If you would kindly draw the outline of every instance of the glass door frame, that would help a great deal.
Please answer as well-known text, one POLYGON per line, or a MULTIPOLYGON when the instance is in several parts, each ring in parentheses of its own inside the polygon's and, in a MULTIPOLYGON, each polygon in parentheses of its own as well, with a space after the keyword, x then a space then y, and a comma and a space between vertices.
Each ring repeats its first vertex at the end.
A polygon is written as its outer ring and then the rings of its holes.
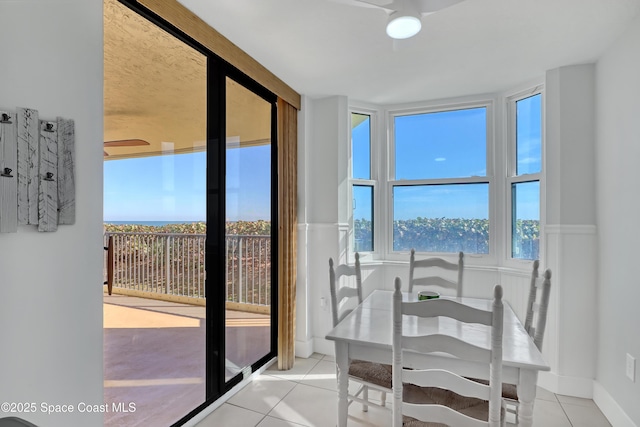
MULTIPOLYGON (((227 267, 224 238, 219 239, 220 235, 224 236, 226 224, 226 206, 225 202, 226 172, 226 78, 230 79, 262 98, 271 105, 271 267, 271 308, 270 312, 271 336, 271 351, 251 365, 251 373, 255 371, 277 355, 277 328, 278 274, 277 263, 278 243, 277 234, 278 226, 277 135, 277 96, 226 62, 221 61, 214 67, 208 67, 208 72, 215 75, 209 75, 208 82, 216 82, 209 87, 208 106, 216 105, 215 111, 208 110, 209 117, 208 124, 207 165, 218 165, 217 173, 214 179, 208 174, 207 200, 207 223, 215 224, 218 228, 215 232, 216 237, 211 238, 207 233, 207 271, 213 271, 216 278, 224 279, 227 267), (209 241, 214 242, 210 248, 209 241)), ((225 372, 225 319, 225 306, 226 296, 221 286, 212 304, 207 304, 207 339, 213 340, 207 343, 207 350, 212 350, 212 358, 207 356, 208 360, 214 363, 207 365, 207 378, 212 378, 208 369, 216 369, 220 374, 225 372)), ((224 375, 218 376, 216 385, 207 383, 207 396, 215 396, 214 400, 229 390, 244 379, 244 375, 239 373, 225 384, 224 375)))
POLYGON ((242 372, 225 383, 225 286, 215 287, 215 283, 224 283, 226 279, 226 256, 225 249, 226 227, 226 78, 228 77, 271 104, 271 294, 271 349, 269 353, 251 365, 251 372, 255 371, 277 356, 278 324, 278 215, 277 96, 199 43, 135 0, 117 0, 121 3, 207 57, 207 221, 205 266, 206 271, 205 290, 207 296, 206 313, 206 393, 205 400, 173 425, 181 426, 243 380, 242 372))

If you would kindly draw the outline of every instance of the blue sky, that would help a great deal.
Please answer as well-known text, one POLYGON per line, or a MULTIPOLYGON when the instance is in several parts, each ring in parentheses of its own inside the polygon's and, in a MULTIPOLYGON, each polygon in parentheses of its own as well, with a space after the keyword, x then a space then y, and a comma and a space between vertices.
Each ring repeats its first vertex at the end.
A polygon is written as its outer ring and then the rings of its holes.
MULTIPOLYGON (((204 221, 206 217, 206 152, 105 161, 104 166, 104 221, 204 221)), ((270 219, 270 146, 258 146, 255 147, 227 149, 227 219, 231 221, 244 220, 270 219)))
MULTIPOLYGON (((104 165, 104 217, 106 221, 204 221, 206 216, 206 153, 195 153, 106 161, 104 165)), ((480 176, 486 176, 485 108, 470 109, 399 117, 395 122, 396 136, 396 175, 398 179, 423 179, 480 176)), ((227 149, 227 221, 270 219, 270 145, 227 149)), ((488 184, 467 184, 414 187, 396 187, 394 194, 394 219, 431 218, 488 218, 488 184)), ((533 96, 517 103, 518 137, 517 167, 519 173, 531 173, 540 169, 540 96, 533 96)), ((369 121, 365 121, 352 130, 354 178, 370 179, 369 121)), ((539 219, 539 185, 520 185, 517 191, 517 217, 524 219, 539 219)), ((369 187, 355 187, 354 192, 355 206, 354 219, 371 219, 371 192, 369 187)))

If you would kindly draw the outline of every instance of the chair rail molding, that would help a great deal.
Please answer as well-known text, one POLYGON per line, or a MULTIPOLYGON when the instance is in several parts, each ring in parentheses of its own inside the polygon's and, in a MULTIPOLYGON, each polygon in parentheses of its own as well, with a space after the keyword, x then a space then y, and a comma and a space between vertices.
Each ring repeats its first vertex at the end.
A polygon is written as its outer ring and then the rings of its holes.
POLYGON ((596 225, 586 224, 583 225, 579 224, 548 224, 544 226, 544 233, 547 234, 597 234, 597 229, 596 225))

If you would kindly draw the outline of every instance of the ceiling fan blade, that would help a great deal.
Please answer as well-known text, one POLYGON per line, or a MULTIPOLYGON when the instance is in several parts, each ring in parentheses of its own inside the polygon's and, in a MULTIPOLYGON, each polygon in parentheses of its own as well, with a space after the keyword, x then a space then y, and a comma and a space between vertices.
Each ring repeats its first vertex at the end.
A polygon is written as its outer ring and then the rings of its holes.
POLYGON ((390 12, 404 10, 412 10, 424 15, 432 13, 447 8, 465 0, 330 0, 334 2, 353 6, 373 8, 379 8, 390 12))
POLYGON ((350 6, 362 7, 367 8, 385 9, 392 10, 385 7, 385 5, 391 4, 394 1, 392 0, 329 0, 333 2, 350 6))
POLYGON ((146 141, 139 139, 126 139, 128 140, 124 140, 108 141, 104 142, 104 147, 120 147, 135 146, 139 146, 150 145, 150 143, 146 141))
POLYGON ((424 14, 428 14, 447 8, 465 0, 414 0, 420 13, 424 14))
POLYGON ((395 2, 397 0, 356 0, 356 1, 378 7, 385 8, 395 2))

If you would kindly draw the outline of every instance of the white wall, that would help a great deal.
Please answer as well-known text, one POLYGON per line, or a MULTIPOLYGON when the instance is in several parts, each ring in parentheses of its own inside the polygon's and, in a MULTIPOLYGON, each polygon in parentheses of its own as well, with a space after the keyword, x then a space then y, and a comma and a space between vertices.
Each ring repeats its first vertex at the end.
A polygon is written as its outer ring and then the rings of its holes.
POLYGON ((604 413, 617 421, 614 425, 640 425, 640 376, 637 371, 635 384, 625 376, 625 357, 628 352, 636 358, 637 369, 640 370, 640 277, 636 268, 638 257, 640 197, 636 184, 640 181, 640 101, 640 17, 638 17, 622 36, 599 61, 597 67, 597 177, 599 264, 598 284, 598 334, 599 338, 597 372, 597 382, 602 386, 603 402, 610 396, 614 401, 611 406, 601 405, 604 413), (627 417, 620 413, 616 414, 615 401, 627 417))
POLYGON ((545 88, 545 116, 546 128, 545 139, 546 199, 544 235, 544 267, 552 269, 552 286, 550 299, 549 324, 545 339, 544 352, 552 368, 552 375, 541 375, 541 384, 558 393, 591 398, 593 381, 595 377, 597 340, 596 327, 596 259, 597 248, 595 210, 595 64, 562 67, 547 72, 545 88))
POLYGON ((35 402, 38 406, 38 413, 15 414, 44 427, 102 425, 101 414, 42 414, 40 403, 76 405, 81 402, 100 404, 103 398, 102 373, 102 143, 103 116, 102 95, 103 80, 102 53, 102 0, 31 0, 27 1, 0 1, 0 109, 15 111, 16 106, 38 109, 41 118, 54 119, 58 116, 75 119, 76 145, 77 220, 75 225, 61 227, 55 233, 38 233, 34 226, 21 226, 17 234, 0 234, 0 402, 35 402))
MULTIPOLYGON (((340 158, 339 152, 347 147, 348 106, 346 96, 336 96, 313 100, 305 99, 304 124, 306 130, 300 151, 304 151, 305 189, 306 208, 304 210, 306 218, 299 218, 300 230, 303 226, 306 238, 306 264, 298 263, 298 270, 306 272, 305 283, 298 281, 298 292, 303 291, 306 297, 306 306, 297 308, 307 312, 308 337, 297 332, 297 347, 296 354, 301 355, 313 350, 318 351, 314 343, 323 339, 325 333, 330 329, 331 319, 328 306, 321 307, 322 297, 328 304, 329 298, 328 273, 328 258, 333 257, 336 262, 343 262, 343 254, 339 253, 340 228, 339 220, 340 214, 339 194, 346 198, 344 191, 346 176, 346 165, 339 167, 340 158)), ((328 346, 329 352, 333 346, 328 346)))

